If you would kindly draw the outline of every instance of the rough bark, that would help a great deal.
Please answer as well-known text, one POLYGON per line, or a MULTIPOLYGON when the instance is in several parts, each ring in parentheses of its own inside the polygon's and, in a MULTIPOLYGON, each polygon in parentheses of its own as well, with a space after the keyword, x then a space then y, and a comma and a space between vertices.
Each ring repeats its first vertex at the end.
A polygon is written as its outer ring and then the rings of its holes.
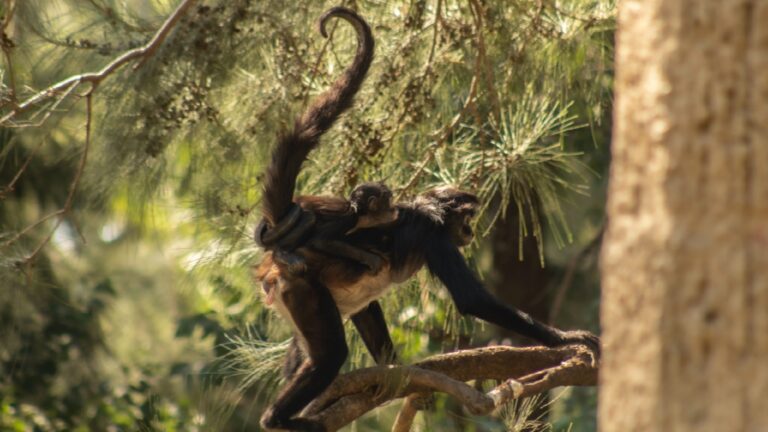
POLYGON ((768 185, 768 1, 627 0, 620 3, 617 61, 615 128, 608 206, 609 225, 602 256, 603 286, 603 345, 599 414, 601 431, 768 431, 768 185))

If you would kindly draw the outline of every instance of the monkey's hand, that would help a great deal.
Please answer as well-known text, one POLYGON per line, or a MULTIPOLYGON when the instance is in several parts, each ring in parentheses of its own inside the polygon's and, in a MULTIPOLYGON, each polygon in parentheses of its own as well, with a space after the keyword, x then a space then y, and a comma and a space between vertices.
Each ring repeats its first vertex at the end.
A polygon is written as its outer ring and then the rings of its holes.
POLYGON ((265 411, 260 420, 260 426, 267 431, 283 431, 287 430, 305 432, 326 432, 327 430, 323 424, 309 419, 295 417, 288 419, 283 419, 277 418, 272 407, 270 407, 265 411))
POLYGON ((600 355, 600 341, 599 337, 587 331, 581 330, 573 330, 571 331, 562 331, 560 341, 556 344, 560 346, 574 344, 585 345, 593 354, 596 362, 599 361, 600 355))

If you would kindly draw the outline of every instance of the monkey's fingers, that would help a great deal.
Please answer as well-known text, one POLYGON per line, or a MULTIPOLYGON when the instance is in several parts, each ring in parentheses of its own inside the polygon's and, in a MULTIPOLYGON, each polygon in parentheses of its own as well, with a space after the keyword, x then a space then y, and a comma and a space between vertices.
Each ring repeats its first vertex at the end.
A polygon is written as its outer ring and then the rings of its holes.
POLYGON ((587 331, 582 330, 564 331, 563 345, 570 344, 578 344, 583 345, 590 349, 594 356, 594 360, 598 362, 601 354, 600 341, 599 337, 587 331))

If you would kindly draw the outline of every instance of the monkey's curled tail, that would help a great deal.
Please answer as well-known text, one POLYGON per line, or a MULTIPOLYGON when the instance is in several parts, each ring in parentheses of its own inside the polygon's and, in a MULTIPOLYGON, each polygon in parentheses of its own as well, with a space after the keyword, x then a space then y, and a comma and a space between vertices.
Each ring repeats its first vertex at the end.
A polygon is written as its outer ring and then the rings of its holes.
POLYGON ((309 105, 306 111, 296 121, 292 130, 283 134, 273 152, 271 161, 265 176, 265 185, 262 205, 263 215, 269 225, 273 226, 285 216, 291 208, 296 180, 302 165, 310 152, 318 145, 320 136, 330 128, 338 117, 352 105, 354 95, 358 92, 373 59, 374 42, 369 25, 352 10, 342 7, 334 7, 325 12, 319 20, 319 30, 323 37, 328 37, 325 27, 328 20, 333 17, 342 18, 353 25, 357 33, 358 43, 356 54, 352 63, 327 91, 309 105))

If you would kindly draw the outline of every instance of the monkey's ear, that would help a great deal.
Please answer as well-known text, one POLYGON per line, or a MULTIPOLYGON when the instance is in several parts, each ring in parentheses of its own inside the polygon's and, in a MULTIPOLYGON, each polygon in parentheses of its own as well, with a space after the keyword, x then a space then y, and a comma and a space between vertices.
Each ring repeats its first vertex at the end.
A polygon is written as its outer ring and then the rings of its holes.
POLYGON ((368 197, 367 203, 367 207, 369 212, 376 212, 380 209, 378 209, 378 205, 379 201, 377 197, 368 197))

